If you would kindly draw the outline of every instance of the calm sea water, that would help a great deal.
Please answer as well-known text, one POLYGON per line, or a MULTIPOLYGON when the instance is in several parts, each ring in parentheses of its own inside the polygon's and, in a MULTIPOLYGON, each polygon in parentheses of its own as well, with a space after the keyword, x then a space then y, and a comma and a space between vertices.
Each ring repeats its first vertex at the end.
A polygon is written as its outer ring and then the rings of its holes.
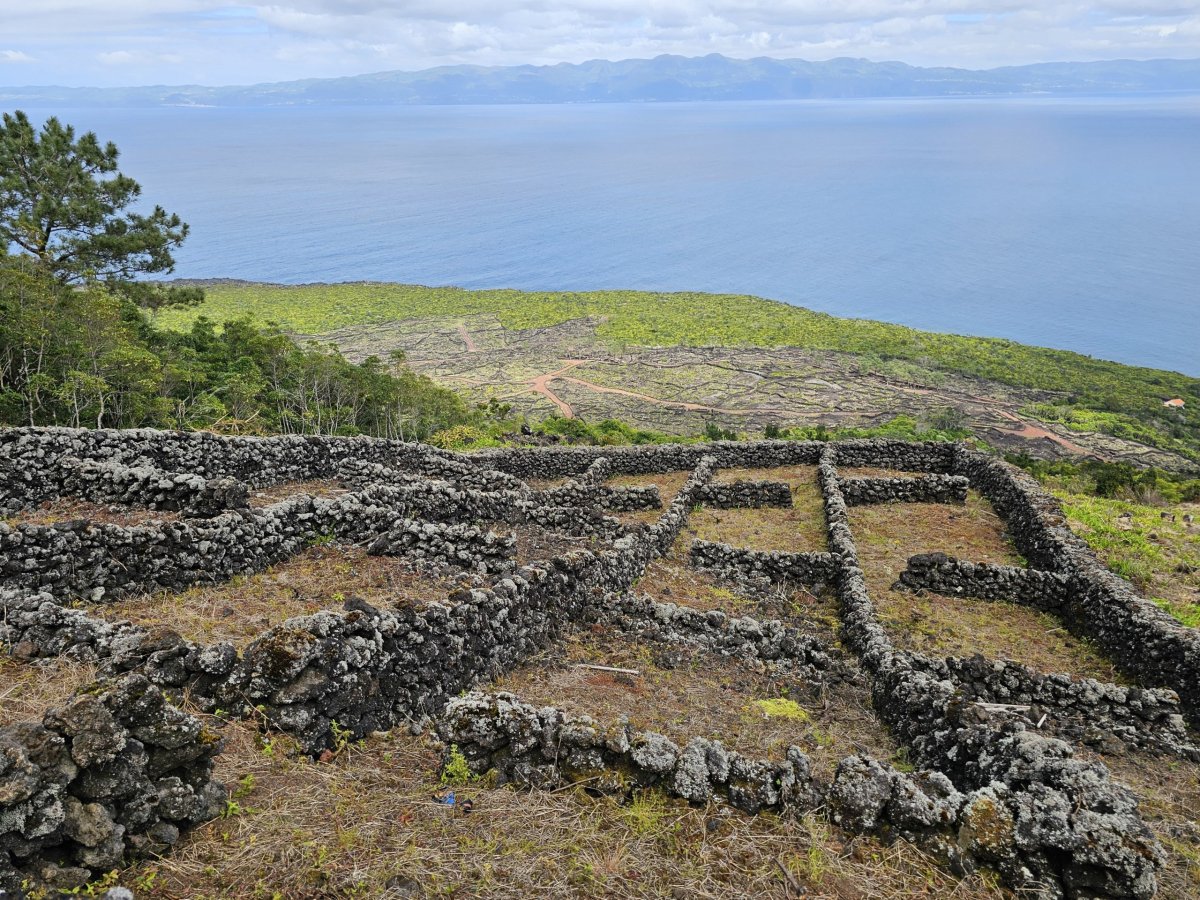
POLYGON ((917 100, 494 107, 423 107, 283 110, 53 110, 63 118, 118 143, 126 171, 142 182, 147 198, 185 216, 193 234, 178 256, 180 277, 229 277, 290 283, 368 279, 479 287, 694 290, 756 294, 842 315, 874 318, 936 330, 1001 336, 1200 375, 1200 98, 917 100))

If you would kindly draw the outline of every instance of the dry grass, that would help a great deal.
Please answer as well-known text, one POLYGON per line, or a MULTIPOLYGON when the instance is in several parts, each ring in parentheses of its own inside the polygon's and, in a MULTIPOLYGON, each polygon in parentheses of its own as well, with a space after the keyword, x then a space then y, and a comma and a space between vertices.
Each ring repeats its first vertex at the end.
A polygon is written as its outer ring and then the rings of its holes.
POLYGON ((679 537, 668 553, 652 562, 634 589, 661 601, 702 610, 720 610, 729 615, 778 619, 836 644, 839 619, 837 600, 830 594, 815 595, 802 587, 776 584, 762 594, 750 595, 724 579, 688 564, 688 552, 694 537, 685 531, 679 537))
POLYGON ((444 599, 455 586, 451 581, 418 573, 403 559, 368 555, 360 547, 325 545, 310 548, 292 558, 253 576, 239 576, 219 585, 194 587, 183 592, 140 595, 103 607, 104 617, 111 621, 128 620, 142 626, 167 626, 190 640, 205 643, 228 641, 241 648, 286 619, 341 606, 347 598, 358 597, 380 607, 394 607, 444 599))
POLYGON ((777 859, 813 898, 893 900, 916 897, 998 900, 1005 895, 976 878, 959 882, 931 859, 903 841, 887 848, 871 840, 849 838, 814 816, 788 820, 767 814, 751 817, 715 807, 694 808, 651 791, 625 804, 572 788, 546 794, 487 787, 485 781, 457 787, 457 795, 475 800, 470 816, 431 800, 439 786, 436 751, 426 738, 379 736, 344 749, 332 762, 321 764, 291 757, 278 737, 264 754, 260 735, 240 722, 221 726, 228 742, 216 774, 237 793, 230 815, 195 831, 169 856, 125 872, 122 881, 145 899, 279 898, 302 900, 333 898, 442 896, 501 898, 552 897, 783 898, 788 895, 777 859))
POLYGON ((32 662, 22 662, 0 652, 0 727, 22 722, 40 722, 48 710, 58 708, 80 688, 95 680, 97 670, 92 665, 62 658, 32 662))
POLYGON ((538 561, 543 561, 579 549, 598 550, 607 545, 596 536, 572 536, 531 524, 517 525, 502 523, 488 523, 481 526, 502 535, 507 534, 516 538, 516 547, 515 560, 519 566, 538 561))
POLYGON ((97 524, 110 524, 124 526, 142 525, 152 521, 176 521, 180 518, 177 512, 144 508, 103 505, 76 498, 63 497, 58 499, 43 501, 34 507, 22 510, 4 520, 10 525, 29 524, 47 525, 72 521, 83 520, 97 524))
POLYGON ((316 479, 312 480, 286 482, 251 491, 250 502, 253 507, 264 507, 300 495, 308 495, 313 497, 330 498, 344 494, 349 492, 339 481, 332 479, 316 479))
POLYGON ((618 475, 609 479, 605 484, 610 487, 645 487, 653 484, 658 486, 663 508, 632 511, 628 512, 606 512, 626 524, 653 524, 662 516, 666 508, 680 492, 692 474, 691 469, 664 473, 641 475, 618 475))
POLYGON ((929 593, 919 596, 890 590, 912 555, 939 550, 966 560, 1011 565, 1022 562, 1005 537, 1004 524, 986 501, 972 491, 965 506, 922 503, 881 504, 851 508, 850 518, 863 570, 880 619, 900 647, 938 655, 968 656, 979 652, 990 658, 1012 659, 1044 673, 1059 672, 1111 681, 1120 679, 1115 668, 1088 644, 1070 635, 1057 618, 1014 604, 955 598, 929 593))
POLYGON ((794 743, 813 758, 815 771, 830 779, 838 760, 861 751, 887 761, 896 755, 897 747, 872 710, 866 689, 845 687, 825 688, 788 676, 759 672, 732 659, 693 648, 640 643, 597 625, 590 631, 578 633, 499 680, 495 689, 511 691, 534 706, 553 705, 573 713, 591 715, 605 725, 615 724, 622 715, 628 715, 636 729, 660 732, 682 745, 694 737, 707 737, 752 757, 780 759, 794 743), (798 718, 768 717, 755 702, 783 697, 797 702, 803 711, 798 718), (581 668, 580 663, 637 670, 637 677, 581 668))
POLYGON ((853 507, 848 511, 861 556, 864 550, 884 551, 889 557, 910 556, 918 553, 940 551, 971 561, 1021 566, 1022 562, 1007 536, 1004 522, 978 493, 971 491, 965 504, 914 503, 888 503, 853 507))
POLYGON ((953 655, 962 657, 980 653, 989 658, 1013 660, 1045 674, 1066 673, 1076 677, 1090 677, 1101 681, 1124 683, 1128 680, 1103 656, 1087 642, 1075 638, 1052 616, 1013 604, 954 598, 933 594, 917 597, 904 594, 875 592, 873 596, 880 620, 898 647, 937 656, 953 655))
POLYGON ((687 524, 687 532, 697 539, 725 543, 735 547, 758 551, 803 552, 825 552, 827 548, 826 532, 823 512, 818 518, 810 511, 799 508, 782 509, 776 508, 753 509, 749 508, 721 509, 703 508, 692 513, 687 524))
POLYGON ((1079 751, 1081 757, 1099 759, 1109 767, 1115 779, 1130 787, 1139 798, 1141 816, 1168 852, 1167 867, 1160 873, 1158 897, 1162 900, 1193 900, 1200 895, 1200 764, 1168 757, 1152 757, 1144 754, 1116 755, 1110 754, 1098 755, 1088 751, 1079 751))
POLYGON ((844 467, 838 466, 838 473, 840 477, 851 478, 914 478, 919 477, 925 473, 899 469, 861 466, 851 467, 844 467))
POLYGON ((574 476, 557 476, 555 477, 542 477, 528 478, 524 479, 525 483, 533 490, 547 490, 565 485, 569 481, 573 480, 574 476))
MULTIPOLYGON (((472 815, 431 801, 439 783, 437 749, 430 739, 395 732, 342 748, 330 763, 296 756, 288 738, 261 736, 254 724, 201 717, 227 737, 216 774, 231 790, 227 815, 187 836, 171 855, 124 872, 121 880, 144 898, 319 898, 441 896, 476 897, 790 897, 783 869, 813 898, 999 898, 1007 895, 977 876, 961 882, 911 845, 850 838, 819 818, 748 817, 715 805, 696 809, 652 791, 626 802, 589 796, 582 788, 530 794, 475 781, 456 789, 476 802, 472 815)), ((713 738, 752 756, 777 758, 794 742, 812 756, 817 773, 828 779, 837 760, 857 751, 896 760, 897 748, 860 688, 822 689, 694 649, 641 644, 598 626, 574 636, 495 683, 533 703, 548 703, 613 724, 626 713, 637 727, 661 732, 682 743, 697 735, 713 738), (756 700, 794 699, 804 711, 796 718, 767 716, 756 700), (580 662, 637 669, 636 677, 579 668, 580 662)), ((850 515, 868 580, 882 617, 899 643, 926 651, 1004 655, 1042 669, 1112 679, 1112 667, 1047 617, 1011 605, 892 593, 887 589, 913 553, 939 549, 973 561, 1019 563, 989 506, 973 493, 966 507, 902 504, 855 508, 850 515)), ((195 640, 246 643, 286 618, 336 606, 353 595, 382 606, 442 599, 454 585, 417 574, 402 560, 368 556, 358 547, 318 546, 263 573, 213 587, 128 599, 107 608, 108 617, 170 627, 195 640)), ((719 477, 789 480, 796 510, 707 510, 697 513, 668 556, 653 563, 637 587, 662 600, 700 608, 778 618, 833 639, 838 620, 832 600, 784 587, 755 598, 687 565, 686 551, 696 536, 759 549, 825 549, 824 519, 811 467, 722 471, 719 477)), ((1171 854, 1160 897, 1200 896, 1200 766, 1164 758, 1116 756, 1104 761, 1143 798, 1143 813, 1171 854)), ((92 667, 62 660, 36 666, 0 656, 0 725, 37 719, 95 677, 92 667)), ((517 533, 520 560, 541 559, 592 543, 535 528, 506 529, 517 533)), ((333 481, 284 484, 254 494, 258 506, 301 493, 330 496, 343 490, 333 481)), ((657 483, 668 504, 691 473, 615 477, 612 485, 657 483)), ((660 510, 623 515, 627 521, 655 521, 660 510)))
POLYGON ((730 483, 740 480, 767 480, 787 483, 791 487, 793 507, 789 509, 766 508, 760 509, 702 509, 691 513, 686 532, 695 538, 726 543, 736 547, 761 551, 806 552, 823 552, 827 549, 826 528, 823 500, 816 478, 816 468, 812 466, 785 466, 774 468, 734 468, 718 470, 713 477, 715 482, 730 483))

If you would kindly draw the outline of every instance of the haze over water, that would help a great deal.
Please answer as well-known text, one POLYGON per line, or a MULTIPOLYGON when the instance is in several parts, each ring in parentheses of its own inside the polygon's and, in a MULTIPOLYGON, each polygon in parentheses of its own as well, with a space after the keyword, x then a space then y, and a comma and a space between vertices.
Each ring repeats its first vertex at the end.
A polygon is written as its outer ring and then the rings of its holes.
POLYGON ((178 277, 225 277, 289 283, 367 280, 551 290, 631 289, 753 293, 840 315, 880 319, 934 330, 1006 337, 1200 376, 1200 96, 1164 98, 912 100, 533 106, 262 109, 28 110, 37 121, 51 112, 120 146, 123 170, 143 183, 145 198, 182 214, 193 233, 178 255, 178 277))

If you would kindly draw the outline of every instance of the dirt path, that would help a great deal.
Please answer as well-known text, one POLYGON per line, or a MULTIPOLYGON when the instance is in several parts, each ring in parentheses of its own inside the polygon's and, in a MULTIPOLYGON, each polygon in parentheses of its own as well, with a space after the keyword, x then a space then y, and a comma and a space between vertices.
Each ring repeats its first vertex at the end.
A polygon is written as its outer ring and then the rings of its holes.
MULTIPOLYGON (((564 418, 576 418, 573 407, 552 389, 551 382, 560 380, 596 393, 617 396, 640 401, 661 408, 744 417, 757 413, 786 414, 786 410, 776 407, 759 407, 748 409, 736 409, 711 406, 692 402, 668 400, 631 390, 598 384, 566 374, 591 360, 568 359, 560 369, 540 375, 528 381, 526 390, 541 395, 555 405, 564 418)), ((1033 424, 1017 415, 996 405, 996 398, 926 388, 888 381, 888 386, 902 392, 925 396, 941 396, 949 402, 953 399, 972 401, 990 413, 1014 425, 1009 428, 993 427, 1024 440, 1048 439, 1073 455, 1092 456, 1093 452, 1043 427, 1033 424)), ((479 352, 463 324, 459 324, 459 331, 470 352, 479 352)), ((828 412, 802 414, 802 418, 828 417, 828 412)))
POLYGON ((1017 427, 1001 429, 1013 435, 1027 440, 1048 439, 1071 453, 1086 456, 1094 456, 1095 452, 1087 449, 1059 435, 1040 426, 1031 423, 1013 413, 995 406, 996 399, 967 393, 937 391, 889 381, 885 381, 891 388, 908 393, 929 396, 940 396, 948 398, 947 393, 981 404, 987 411, 1015 424, 1017 427))
POLYGON ((1086 456, 1094 455, 1094 453, 1050 431, 1030 423, 1011 413, 993 408, 992 411, 1009 421, 1016 423, 1019 427, 1007 430, 1023 438, 1031 440, 1043 438, 1047 438, 1073 453, 1086 456))
POLYGON ((554 393, 549 386, 550 382, 580 365, 584 364, 588 360, 564 360, 568 364, 563 368, 556 371, 538 376, 529 382, 530 390, 545 397, 557 406, 563 416, 569 419, 575 418, 572 407, 564 400, 554 393))
POLYGON ((457 327, 458 332, 464 342, 468 353, 477 353, 481 351, 475 343, 464 323, 459 323, 457 327))

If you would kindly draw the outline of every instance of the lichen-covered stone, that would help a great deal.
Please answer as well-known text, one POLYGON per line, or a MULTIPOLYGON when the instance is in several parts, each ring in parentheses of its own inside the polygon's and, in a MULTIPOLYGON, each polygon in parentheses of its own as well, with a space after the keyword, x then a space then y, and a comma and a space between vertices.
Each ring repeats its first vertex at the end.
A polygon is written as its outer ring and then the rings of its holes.
POLYGON ((41 724, 30 723, 0 729, 0 890, 15 891, 27 876, 67 890, 125 863, 128 858, 176 841, 180 830, 214 818, 223 806, 225 787, 211 780, 212 759, 220 751, 220 740, 206 740, 198 721, 166 703, 159 690, 142 675, 127 675, 112 681, 101 681, 84 689, 59 709, 48 712, 41 724), (163 765, 163 753, 177 757, 171 765, 163 765))

